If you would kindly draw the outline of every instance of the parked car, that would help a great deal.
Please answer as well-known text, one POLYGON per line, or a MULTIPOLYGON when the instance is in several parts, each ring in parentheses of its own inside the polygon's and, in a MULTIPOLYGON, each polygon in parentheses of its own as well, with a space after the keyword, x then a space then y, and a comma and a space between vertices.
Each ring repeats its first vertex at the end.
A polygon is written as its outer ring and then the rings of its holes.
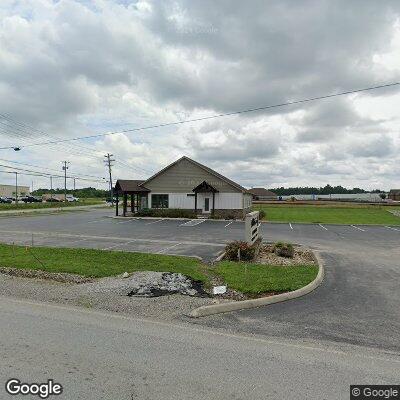
POLYGON ((42 199, 40 197, 30 196, 26 196, 20 199, 22 200, 22 201, 26 203, 33 203, 42 202, 42 199))
POLYGON ((58 202, 56 203, 61 202, 63 201, 55 197, 52 198, 49 198, 45 201, 47 202, 51 202, 53 203, 58 202))
POLYGON ((12 203, 12 199, 5 197, 0 197, 0 203, 5 204, 10 204, 12 203))
POLYGON ((67 195, 66 197, 66 201, 69 202, 78 202, 79 200, 79 198, 77 198, 72 195, 67 195))

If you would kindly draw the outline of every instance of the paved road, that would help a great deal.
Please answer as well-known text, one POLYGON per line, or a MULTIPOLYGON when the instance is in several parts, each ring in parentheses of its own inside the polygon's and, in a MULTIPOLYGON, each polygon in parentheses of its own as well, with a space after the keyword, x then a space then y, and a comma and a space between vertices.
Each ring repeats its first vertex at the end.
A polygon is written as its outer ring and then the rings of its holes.
MULTIPOLYGON (((320 288, 303 298, 262 308, 199 319, 195 323, 212 327, 228 328, 236 332, 255 333, 283 338, 348 343, 400 352, 400 227, 282 224, 262 224, 263 237, 269 241, 283 240, 308 245, 320 252, 326 264, 326 279, 320 288)), ((35 244, 106 248, 115 250, 148 251, 164 253, 191 254, 201 256, 208 261, 220 252, 227 241, 243 238, 243 222, 214 221, 146 220, 119 220, 107 218, 102 210, 95 211, 44 216, 9 218, 0 218, 3 240, 29 242, 33 231, 35 244)))
MULTIPOLYGON (((64 391, 59 399, 113 400, 204 399, 349 399, 349 385, 357 383, 392 384, 397 383, 400 358, 377 351, 368 352, 336 346, 306 345, 299 341, 290 342, 214 332, 209 330, 141 320, 116 315, 1 298, 0 305, 0 341, 2 361, 0 365, 0 382, 5 382, 12 376, 26 382, 43 382, 51 378, 63 385, 64 391)), ((1 399, 12 399, 0 384, 1 399)))

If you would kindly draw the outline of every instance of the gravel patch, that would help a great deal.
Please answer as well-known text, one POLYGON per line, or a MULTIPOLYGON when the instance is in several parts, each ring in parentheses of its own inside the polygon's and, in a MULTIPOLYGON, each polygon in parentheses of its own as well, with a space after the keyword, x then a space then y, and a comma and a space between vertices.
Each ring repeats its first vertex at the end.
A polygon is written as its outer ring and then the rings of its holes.
MULTIPOLYGON (((21 298, 58 304, 63 304, 95 309, 110 311, 137 317, 149 318, 158 320, 173 321, 182 321, 183 316, 189 314, 191 310, 201 306, 223 302, 223 299, 217 299, 176 294, 170 294, 158 297, 137 297, 117 294, 111 291, 102 291, 88 290, 89 282, 79 284, 70 282, 61 282, 49 279, 29 278, 0 273, 0 295, 17 298, 21 298)), ((102 281, 94 279, 93 284, 102 281)))

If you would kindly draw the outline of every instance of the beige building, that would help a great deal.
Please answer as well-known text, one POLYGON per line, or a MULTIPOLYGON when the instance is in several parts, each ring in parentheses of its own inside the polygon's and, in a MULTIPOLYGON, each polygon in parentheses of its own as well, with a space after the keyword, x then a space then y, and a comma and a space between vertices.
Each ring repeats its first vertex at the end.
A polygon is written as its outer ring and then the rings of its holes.
POLYGON ((244 187, 206 166, 187 157, 183 157, 166 167, 145 181, 118 180, 115 189, 117 196, 122 194, 124 201, 124 215, 126 215, 126 200, 128 195, 141 197, 138 203, 140 208, 150 208, 157 209, 164 208, 193 210, 198 214, 206 215, 210 214, 223 217, 232 216, 241 218, 251 210, 252 196, 244 187))
MULTIPOLYGON (((10 197, 10 198, 15 196, 16 189, 15 185, 6 185, 0 184, 0 197, 10 197)), ((18 196, 22 196, 29 195, 30 193, 30 187, 28 186, 18 186, 18 196)))

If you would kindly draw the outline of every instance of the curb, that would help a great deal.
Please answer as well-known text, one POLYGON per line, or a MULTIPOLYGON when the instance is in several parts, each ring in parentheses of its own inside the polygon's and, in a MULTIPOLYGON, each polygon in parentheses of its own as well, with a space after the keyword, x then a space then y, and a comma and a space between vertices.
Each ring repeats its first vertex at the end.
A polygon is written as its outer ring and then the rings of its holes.
POLYGON ((247 309, 255 308, 285 301, 294 299, 305 295, 316 289, 323 281, 325 272, 324 269, 324 264, 321 258, 317 252, 315 252, 315 256, 318 262, 319 268, 318 273, 315 279, 307 285, 294 291, 257 299, 248 300, 233 302, 202 306, 191 311, 188 316, 193 318, 197 318, 216 314, 247 309))
POLYGON ((13 210, 4 210, 0 211, 0 216, 7 215, 5 216, 11 215, 11 216, 23 214, 36 213, 46 213, 76 210, 77 211, 89 209, 94 208, 102 208, 107 206, 103 204, 93 204, 95 205, 70 206, 60 207, 44 208, 46 207, 40 208, 17 209, 13 210))

